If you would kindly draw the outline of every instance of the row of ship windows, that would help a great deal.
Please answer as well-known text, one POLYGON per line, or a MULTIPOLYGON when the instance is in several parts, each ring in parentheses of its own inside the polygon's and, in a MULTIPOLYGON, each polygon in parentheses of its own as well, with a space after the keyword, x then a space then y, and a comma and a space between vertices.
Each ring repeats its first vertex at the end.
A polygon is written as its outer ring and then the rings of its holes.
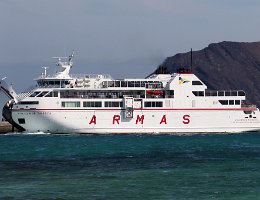
MULTIPOLYGON (((245 96, 245 92, 243 91, 202 91, 192 91, 192 93, 196 96, 200 96, 198 97, 205 96, 245 96)), ((53 92, 46 91, 40 92, 41 91, 37 91, 30 95, 30 97, 58 97, 58 93, 57 91, 53 92)), ((102 95, 96 92, 90 92, 86 94, 88 94, 88 97, 92 97, 92 96, 97 98, 98 95, 100 95, 100 97, 106 98, 113 97, 112 93, 102 93, 102 95)), ((65 95, 65 93, 61 92, 61 98, 79 97, 83 97, 84 96, 82 92, 82 94, 73 93, 71 94, 69 93, 65 95)), ((118 93, 114 93, 114 98, 118 98, 129 93, 122 93, 120 97, 118 93)), ((141 95, 140 91, 138 94, 141 95)))
POLYGON ((240 105, 240 100, 219 100, 219 102, 223 105, 240 105))
POLYGON ((192 93, 196 96, 245 96, 245 92, 240 90, 238 91, 204 91, 206 92, 202 91, 192 91, 192 93))
MULTIPOLYGON (((108 102, 104 102, 104 107, 123 107, 123 102, 121 101, 111 101, 113 102, 106 101, 108 102)), ((83 107, 103 107, 101 101, 94 101, 92 102, 83 102, 83 107)), ((163 102, 157 102, 159 101, 153 102, 154 101, 150 101, 148 102, 144 102, 144 107, 163 107, 163 102)), ((62 102, 61 105, 63 107, 81 107, 81 103, 77 101, 73 102, 62 102)))
MULTIPOLYGON (((123 107, 123 102, 121 101, 108 101, 104 102, 104 107, 123 107)), ((103 107, 101 101, 89 101, 87 102, 83 102, 83 107, 103 107)), ((163 107, 163 102, 159 101, 146 101, 148 102, 144 102, 144 107, 163 107)), ((240 105, 240 100, 219 100, 219 102, 223 105, 240 105)), ((62 102, 62 107, 81 107, 81 105, 79 101, 72 102, 70 101, 68 102, 62 102)), ((22 105, 26 105, 39 104, 39 101, 22 101, 18 103, 22 105)))
MULTIPOLYGON (((125 96, 132 96, 136 98, 146 98, 144 97, 151 98, 157 97, 163 98, 161 97, 173 98, 174 92, 173 90, 167 90, 163 91, 159 90, 147 90, 145 95, 145 90, 142 91, 138 90, 136 91, 130 90, 128 91, 109 91, 105 92, 89 91, 64 91, 60 92, 60 98, 84 98, 89 99, 93 98, 112 99, 122 98, 125 96)), ((37 91, 30 95, 30 97, 58 97, 58 93, 57 91, 53 92, 43 91, 44 92, 37 91)))

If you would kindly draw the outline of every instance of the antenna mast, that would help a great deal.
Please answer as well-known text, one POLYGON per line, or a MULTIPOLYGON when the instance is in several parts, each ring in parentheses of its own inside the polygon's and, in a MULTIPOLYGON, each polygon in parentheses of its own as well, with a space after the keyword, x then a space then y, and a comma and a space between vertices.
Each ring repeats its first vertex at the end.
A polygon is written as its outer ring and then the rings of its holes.
POLYGON ((44 70, 44 77, 47 77, 47 69, 50 67, 42 67, 44 70))
POLYGON ((192 49, 191 47, 190 56, 190 70, 192 73, 193 63, 192 57, 193 57, 192 53, 192 49))

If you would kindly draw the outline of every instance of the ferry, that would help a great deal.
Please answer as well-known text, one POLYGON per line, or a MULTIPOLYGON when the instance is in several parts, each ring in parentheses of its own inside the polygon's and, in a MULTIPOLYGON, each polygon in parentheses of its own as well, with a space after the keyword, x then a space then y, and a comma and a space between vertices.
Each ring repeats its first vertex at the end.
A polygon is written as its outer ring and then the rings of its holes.
POLYGON ((37 86, 30 91, 22 93, 17 95, 12 89, 0 86, 5 93, 12 97, 5 105, 2 113, 4 118, 21 131, 32 132, 65 133, 94 134, 141 134, 145 133, 152 134, 197 133, 210 133, 214 132, 233 133, 260 131, 260 111, 255 105, 247 104, 246 99, 245 92, 241 90, 209 90, 205 84, 193 73, 189 70, 181 70, 172 74, 153 74, 148 77, 141 79, 113 79, 110 75, 102 74, 90 74, 74 75, 70 74, 70 70, 73 65, 73 53, 68 57, 56 57, 58 60, 57 64, 62 70, 52 75, 47 74, 47 68, 44 68, 44 73, 36 79, 37 86))

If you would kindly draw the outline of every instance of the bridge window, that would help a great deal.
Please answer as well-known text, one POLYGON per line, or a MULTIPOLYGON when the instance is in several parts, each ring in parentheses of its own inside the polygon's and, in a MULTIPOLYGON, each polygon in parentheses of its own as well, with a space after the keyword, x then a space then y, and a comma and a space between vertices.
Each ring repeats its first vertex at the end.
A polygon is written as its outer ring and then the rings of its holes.
POLYGON ((46 95, 44 96, 47 97, 58 97, 58 92, 51 92, 46 95))
POLYGON ((49 91, 45 91, 43 92, 38 95, 37 96, 37 97, 41 97, 45 96, 48 92, 49 91))
POLYGON ((34 93, 30 95, 30 97, 34 97, 38 95, 40 92, 41 91, 38 91, 34 92, 34 93))

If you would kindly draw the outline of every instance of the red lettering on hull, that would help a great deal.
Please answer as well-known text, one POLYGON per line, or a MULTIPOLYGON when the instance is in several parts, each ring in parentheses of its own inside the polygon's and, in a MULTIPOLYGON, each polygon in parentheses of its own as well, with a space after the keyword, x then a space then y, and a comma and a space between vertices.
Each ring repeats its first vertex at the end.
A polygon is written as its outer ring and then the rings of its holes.
POLYGON ((136 124, 138 124, 138 122, 141 122, 142 125, 144 120, 144 115, 141 116, 141 117, 138 115, 137 114, 136 124))
POLYGON ((166 117, 166 115, 163 115, 162 120, 161 118, 160 124, 165 123, 163 124, 167 124, 166 117))
MULTIPOLYGON (((121 116, 119 115, 114 115, 112 121, 113 126, 115 124, 120 124, 121 120, 121 116)), ((137 115, 135 124, 143 124, 144 122, 144 115, 137 115)), ((182 119, 183 117, 182 123, 186 125, 190 123, 190 115, 183 115, 182 119)), ((163 124, 167 124, 167 115, 163 115, 159 123, 160 125, 163 124)), ((93 115, 89 123, 90 125, 92 124, 96 125, 97 123, 97 119, 96 115, 93 115)))
POLYGON ((189 124, 190 122, 190 115, 184 115, 183 118, 183 124, 189 124))
POLYGON ((118 125, 120 120, 120 115, 114 115, 113 119, 113 123, 114 125, 116 121, 118 125))
POLYGON ((96 124, 96 117, 97 116, 93 115, 91 120, 90 120, 89 124, 96 124))

